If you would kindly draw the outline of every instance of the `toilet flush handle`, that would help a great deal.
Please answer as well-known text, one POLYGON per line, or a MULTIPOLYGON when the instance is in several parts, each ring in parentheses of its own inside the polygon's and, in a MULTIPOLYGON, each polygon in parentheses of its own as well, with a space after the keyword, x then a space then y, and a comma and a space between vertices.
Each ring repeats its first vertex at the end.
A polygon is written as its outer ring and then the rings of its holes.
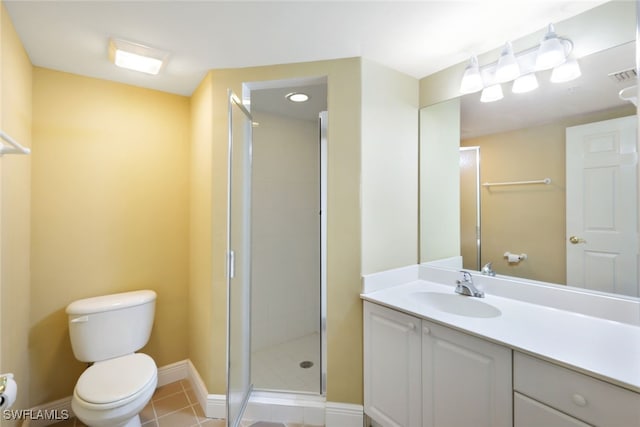
POLYGON ((88 316, 79 316, 81 317, 77 317, 70 320, 71 323, 75 323, 86 322, 88 321, 88 316))

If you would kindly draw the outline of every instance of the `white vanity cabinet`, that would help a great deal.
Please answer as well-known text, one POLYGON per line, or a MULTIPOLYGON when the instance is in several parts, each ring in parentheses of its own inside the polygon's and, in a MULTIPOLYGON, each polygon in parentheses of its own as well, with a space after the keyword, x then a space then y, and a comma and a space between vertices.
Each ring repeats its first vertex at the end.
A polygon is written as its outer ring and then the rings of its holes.
POLYGON ((640 426, 640 394, 525 354, 514 352, 514 427, 538 427, 542 425, 553 427, 576 427, 580 426, 621 427, 640 426))
POLYGON ((512 412, 511 349, 378 305, 364 301, 364 391, 365 413, 383 427, 442 427, 463 426, 486 427, 510 427, 512 423, 512 412))
POLYGON ((421 339, 420 332, 422 320, 375 304, 364 302, 364 399, 365 413, 386 427, 415 427, 421 425, 421 339))
POLYGON ((508 427, 512 425, 512 374, 511 349, 428 321, 422 320, 422 401, 423 427, 473 426, 478 427, 508 427))

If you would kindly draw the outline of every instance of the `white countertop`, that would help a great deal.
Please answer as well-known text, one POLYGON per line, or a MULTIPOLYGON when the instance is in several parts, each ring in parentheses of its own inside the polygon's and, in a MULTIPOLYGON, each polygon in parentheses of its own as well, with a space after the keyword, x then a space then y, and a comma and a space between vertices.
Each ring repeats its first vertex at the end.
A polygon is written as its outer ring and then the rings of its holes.
POLYGON ((431 308, 416 297, 415 292, 435 292, 452 294, 454 287, 425 280, 415 280, 362 294, 361 299, 385 306, 474 335, 576 370, 640 393, 640 327, 615 321, 489 294, 478 300, 491 305, 500 310, 500 315, 495 317, 469 317, 450 313, 431 308))

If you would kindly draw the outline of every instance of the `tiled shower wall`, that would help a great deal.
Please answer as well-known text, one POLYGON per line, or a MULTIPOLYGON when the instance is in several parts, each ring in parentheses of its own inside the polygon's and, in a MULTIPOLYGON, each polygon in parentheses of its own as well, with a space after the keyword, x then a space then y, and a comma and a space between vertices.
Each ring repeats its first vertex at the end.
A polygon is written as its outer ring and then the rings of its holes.
POLYGON ((310 334, 319 332, 320 314, 320 180, 318 122, 296 119, 256 111, 253 119, 260 124, 254 128, 253 142, 252 214, 252 351, 256 351, 310 334))

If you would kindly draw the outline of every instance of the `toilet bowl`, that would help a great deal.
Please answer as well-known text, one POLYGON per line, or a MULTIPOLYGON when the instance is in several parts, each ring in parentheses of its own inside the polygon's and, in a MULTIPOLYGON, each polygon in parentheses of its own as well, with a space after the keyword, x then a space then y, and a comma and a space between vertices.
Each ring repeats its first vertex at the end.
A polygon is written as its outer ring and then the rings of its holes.
POLYGON ((138 415, 151 399, 157 384, 157 368, 152 358, 143 353, 137 353, 97 363, 90 367, 81 375, 75 388, 72 400, 72 409, 75 415, 86 424, 92 427, 139 427, 141 423, 138 415))
POLYGON ((75 387, 71 404, 74 415, 89 427, 138 427, 142 424, 138 415, 151 399, 157 385, 157 368, 153 358, 143 353, 134 353, 146 344, 149 338, 154 317, 156 294, 152 291, 137 291, 85 299, 73 302, 67 308, 72 348, 75 356, 78 360, 94 363, 80 375, 75 387))

